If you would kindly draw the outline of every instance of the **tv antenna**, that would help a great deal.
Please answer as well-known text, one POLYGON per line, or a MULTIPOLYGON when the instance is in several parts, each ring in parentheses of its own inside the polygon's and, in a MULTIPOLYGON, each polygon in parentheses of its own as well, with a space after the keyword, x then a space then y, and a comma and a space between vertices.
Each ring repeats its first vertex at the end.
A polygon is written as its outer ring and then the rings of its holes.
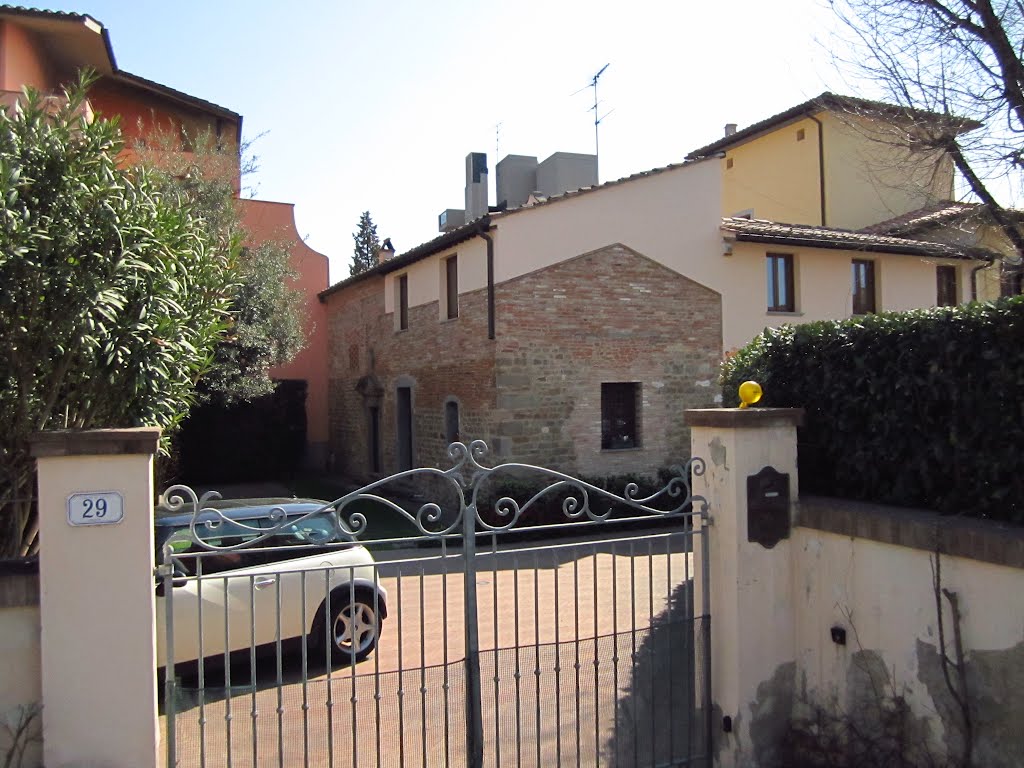
MULTIPOLYGON (((594 101, 591 109, 594 113, 595 143, 595 164, 599 169, 599 126, 603 119, 609 115, 611 110, 603 115, 599 115, 598 84, 599 79, 611 64, 607 62, 593 77, 590 85, 593 89, 594 101)), ((599 180, 599 171, 598 173, 598 182, 599 180)))

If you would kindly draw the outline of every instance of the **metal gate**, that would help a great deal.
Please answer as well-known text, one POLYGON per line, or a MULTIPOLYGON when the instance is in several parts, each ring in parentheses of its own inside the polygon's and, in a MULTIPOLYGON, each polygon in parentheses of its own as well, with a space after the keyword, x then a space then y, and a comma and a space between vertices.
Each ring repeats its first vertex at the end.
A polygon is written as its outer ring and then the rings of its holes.
POLYGON ((513 462, 485 468, 486 444, 450 445, 451 469, 413 469, 360 488, 327 505, 281 504, 243 512, 179 485, 167 490, 164 504, 180 525, 162 540, 158 577, 162 711, 168 766, 338 766, 665 766, 710 765, 710 633, 706 499, 691 494, 690 477, 704 473, 704 461, 694 457, 649 494, 630 482, 618 494, 553 470, 513 462))

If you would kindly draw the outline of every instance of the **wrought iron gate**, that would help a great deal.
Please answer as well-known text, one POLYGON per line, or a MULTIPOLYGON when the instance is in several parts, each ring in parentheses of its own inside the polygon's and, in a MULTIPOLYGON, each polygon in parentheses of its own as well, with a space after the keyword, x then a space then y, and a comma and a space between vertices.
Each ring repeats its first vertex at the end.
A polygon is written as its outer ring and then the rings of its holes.
POLYGON ((691 493, 690 476, 704 473, 704 461, 695 457, 650 494, 629 482, 620 495, 552 470, 516 463, 484 467, 485 443, 450 445, 451 469, 412 469, 352 492, 327 505, 277 504, 244 514, 180 485, 167 490, 164 505, 184 522, 163 542, 159 579, 164 721, 168 766, 517 766, 582 765, 633 766, 710 765, 710 633, 707 532, 708 502, 691 493), (393 488, 413 483, 420 502, 399 504, 393 488), (385 515, 406 530, 378 530, 385 515))

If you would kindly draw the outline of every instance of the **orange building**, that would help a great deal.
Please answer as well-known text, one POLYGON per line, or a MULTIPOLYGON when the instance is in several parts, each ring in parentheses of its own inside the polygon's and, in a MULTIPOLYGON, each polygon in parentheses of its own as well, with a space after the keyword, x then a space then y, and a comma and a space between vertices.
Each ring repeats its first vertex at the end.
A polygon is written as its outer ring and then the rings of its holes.
MULTIPOLYGON (((89 109, 102 116, 118 116, 129 148, 157 133, 183 139, 169 151, 188 153, 187 137, 207 134, 237 147, 241 144, 242 116, 226 108, 121 70, 117 65, 108 32, 101 23, 87 15, 0 6, 0 104, 14 104, 25 85, 46 93, 60 93, 61 85, 75 80, 81 68, 90 67, 100 77, 89 91, 89 109)), ((307 346, 291 363, 270 369, 271 377, 278 380, 302 380, 306 382, 306 463, 321 468, 326 460, 327 427, 325 309, 316 295, 328 286, 328 258, 306 246, 296 231, 292 204, 242 199, 243 222, 253 243, 271 240, 288 244, 296 286, 303 294, 307 346)), ((233 169, 239 187, 240 162, 233 169)), ((130 163, 133 151, 126 149, 124 161, 130 163)))

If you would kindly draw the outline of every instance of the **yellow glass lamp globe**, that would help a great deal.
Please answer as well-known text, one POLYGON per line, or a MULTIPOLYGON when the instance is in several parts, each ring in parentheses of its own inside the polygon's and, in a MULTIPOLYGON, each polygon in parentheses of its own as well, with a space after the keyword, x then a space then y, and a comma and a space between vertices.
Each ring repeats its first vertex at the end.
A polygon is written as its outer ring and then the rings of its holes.
POLYGON ((761 387, 757 382, 748 380, 741 384, 738 391, 741 402, 739 408, 745 408, 756 403, 761 399, 763 393, 761 387))

